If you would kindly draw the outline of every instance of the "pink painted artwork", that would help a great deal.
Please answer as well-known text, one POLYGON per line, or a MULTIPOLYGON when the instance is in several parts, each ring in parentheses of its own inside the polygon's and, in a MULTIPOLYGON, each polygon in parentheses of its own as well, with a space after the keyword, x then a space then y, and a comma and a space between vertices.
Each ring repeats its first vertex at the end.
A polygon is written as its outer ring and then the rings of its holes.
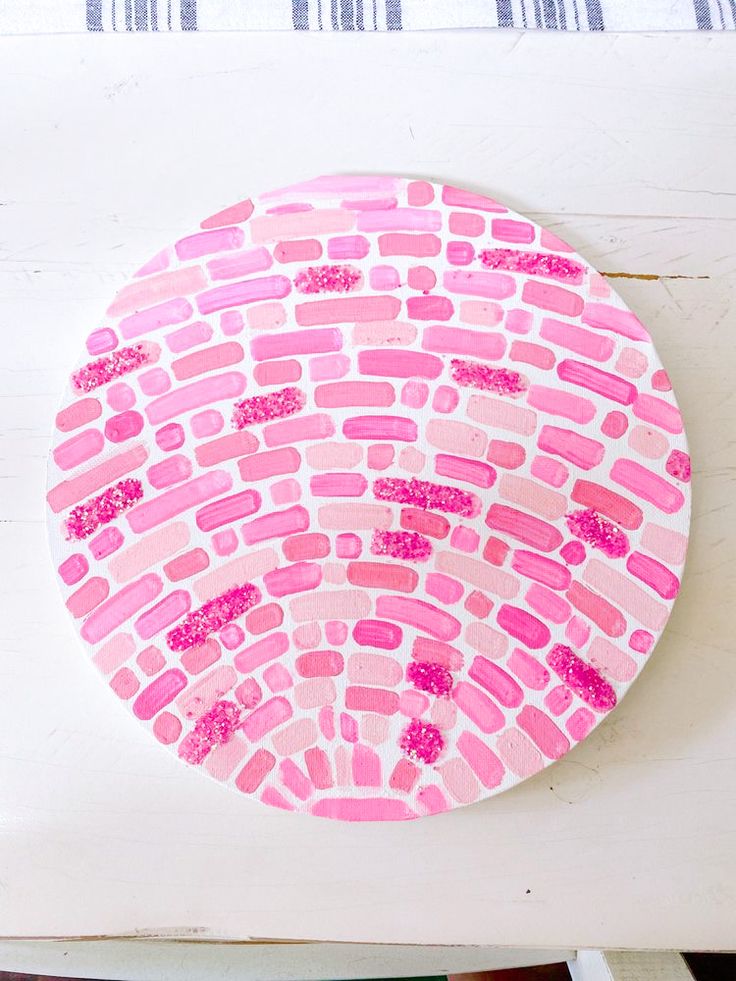
POLYGON ((504 791, 561 757, 614 709, 651 655, 680 588, 689 527, 691 467, 680 411, 646 329, 601 276, 560 239, 486 196, 426 181, 376 175, 322 177, 234 204, 144 263, 89 332, 85 352, 69 375, 49 459, 48 524, 54 563, 72 623, 106 687, 184 764, 270 806, 341 820, 402 820, 443 812, 504 791))

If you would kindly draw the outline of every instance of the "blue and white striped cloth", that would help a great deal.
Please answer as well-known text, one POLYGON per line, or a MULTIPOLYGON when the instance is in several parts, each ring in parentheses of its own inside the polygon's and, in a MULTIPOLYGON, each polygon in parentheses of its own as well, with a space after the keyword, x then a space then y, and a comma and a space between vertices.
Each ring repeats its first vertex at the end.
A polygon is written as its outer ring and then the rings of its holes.
POLYGON ((25 34, 90 31, 94 32, 287 30, 344 31, 389 31, 452 28, 505 28, 588 31, 736 30, 736 0, 0 0, 0 34, 25 34))

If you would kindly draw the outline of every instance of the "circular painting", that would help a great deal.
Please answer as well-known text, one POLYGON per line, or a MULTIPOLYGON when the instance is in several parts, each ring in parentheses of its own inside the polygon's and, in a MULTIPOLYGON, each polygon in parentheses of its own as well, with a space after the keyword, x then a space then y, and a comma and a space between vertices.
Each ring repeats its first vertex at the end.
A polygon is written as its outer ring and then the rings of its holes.
POLYGON ((271 806, 344 820, 399 820, 442 812, 504 791, 563 755, 613 709, 646 662, 677 596, 688 534, 690 465, 680 412, 647 330, 602 277, 561 240, 486 195, 400 176, 326 176, 239 202, 203 221, 199 229, 158 253, 117 293, 69 378, 53 439, 47 500, 51 546, 64 598, 82 643, 104 682, 154 737, 192 767, 271 806))

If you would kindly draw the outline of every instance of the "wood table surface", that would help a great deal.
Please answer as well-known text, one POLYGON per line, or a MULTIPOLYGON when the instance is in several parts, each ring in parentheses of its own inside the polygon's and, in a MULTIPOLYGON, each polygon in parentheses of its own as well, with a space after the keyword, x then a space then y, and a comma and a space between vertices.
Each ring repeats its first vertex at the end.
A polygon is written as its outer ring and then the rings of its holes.
POLYGON ((504 32, 428 32, 402 35, 249 34, 21 37, 0 39, 0 440, 0 937, 288 938, 411 944, 484 944, 532 947, 736 948, 736 402, 736 34, 570 35, 504 32), (619 709, 564 759, 505 795, 415 823, 349 825, 279 812, 226 790, 180 765, 119 707, 84 658, 54 582, 44 524, 45 460, 64 377, 110 298, 144 259, 195 226, 201 217, 248 195, 329 171, 404 173, 458 184, 493 195, 567 239, 602 271, 649 328, 678 395, 692 449, 694 504, 691 547, 681 597, 651 661, 619 709))

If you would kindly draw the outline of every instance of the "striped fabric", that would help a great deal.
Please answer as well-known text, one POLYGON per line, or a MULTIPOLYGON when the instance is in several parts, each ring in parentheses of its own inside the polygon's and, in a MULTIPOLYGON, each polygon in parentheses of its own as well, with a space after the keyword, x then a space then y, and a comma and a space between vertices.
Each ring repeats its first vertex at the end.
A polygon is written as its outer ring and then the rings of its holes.
POLYGON ((736 30, 736 0, 0 0, 0 34, 25 34, 90 31, 95 32, 270 30, 362 31, 388 31, 454 28, 505 28, 584 31, 736 30))

